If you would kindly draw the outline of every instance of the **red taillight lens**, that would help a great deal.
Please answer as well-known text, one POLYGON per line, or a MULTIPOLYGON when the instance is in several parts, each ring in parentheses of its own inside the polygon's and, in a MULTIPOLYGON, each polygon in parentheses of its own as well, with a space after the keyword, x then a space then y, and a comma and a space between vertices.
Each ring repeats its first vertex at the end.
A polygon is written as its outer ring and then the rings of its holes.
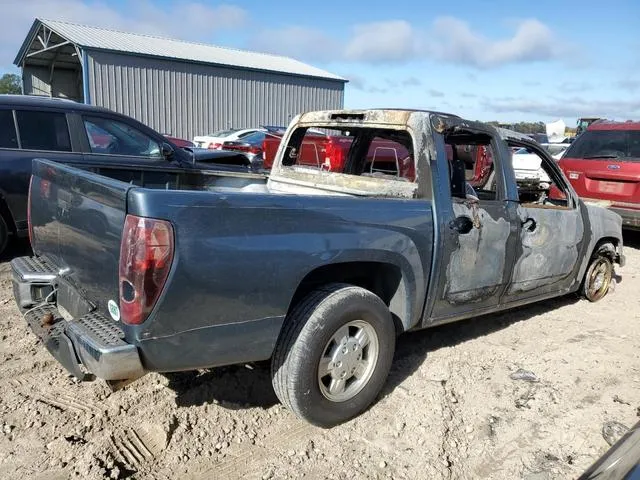
POLYGON ((160 296, 172 264, 174 253, 174 234, 172 225, 168 221, 140 217, 132 215, 126 215, 121 244, 119 270, 119 283, 121 320, 125 323, 135 325, 143 323, 146 319, 160 296))
POLYGON ((220 149, 222 145, 223 144, 217 143, 211 143, 208 145, 208 149, 220 149))
POLYGON ((262 148, 258 146, 251 146, 248 150, 249 153, 255 154, 259 154, 262 152, 262 148))

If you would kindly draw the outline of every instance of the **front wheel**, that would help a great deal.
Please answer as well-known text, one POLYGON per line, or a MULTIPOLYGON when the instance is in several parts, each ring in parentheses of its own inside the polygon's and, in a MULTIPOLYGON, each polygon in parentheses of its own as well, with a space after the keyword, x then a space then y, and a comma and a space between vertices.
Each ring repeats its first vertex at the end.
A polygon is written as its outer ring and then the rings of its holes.
POLYGON ((581 291, 582 294, 588 301, 595 302, 602 299, 608 292, 613 280, 613 265, 611 261, 607 256, 596 254, 591 260, 586 272, 581 291))
POLYGON ((295 307, 287 318, 276 347, 272 362, 272 376, 274 389, 281 402, 298 416, 318 426, 331 427, 355 417, 373 402, 385 383, 393 358, 395 346, 395 327, 388 308, 380 298, 366 289, 344 284, 333 284, 312 292, 295 307))

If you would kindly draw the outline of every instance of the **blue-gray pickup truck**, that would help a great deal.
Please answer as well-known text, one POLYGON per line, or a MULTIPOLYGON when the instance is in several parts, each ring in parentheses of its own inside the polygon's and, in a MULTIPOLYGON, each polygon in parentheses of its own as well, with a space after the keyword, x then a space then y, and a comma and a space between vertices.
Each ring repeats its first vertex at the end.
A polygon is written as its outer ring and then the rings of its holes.
POLYGON ((12 260, 15 299, 32 329, 62 366, 81 379, 104 378, 115 390, 149 372, 180 371, 271 359, 273 385, 278 398, 298 416, 318 426, 332 426, 356 416, 373 402, 386 380, 399 334, 577 292, 597 302, 613 285, 614 264, 624 265, 620 216, 580 200, 550 156, 538 144, 523 135, 442 113, 401 110, 343 110, 304 113, 293 120, 282 140, 269 178, 231 173, 174 174, 170 179, 134 185, 46 160, 34 160, 30 192, 30 232, 35 256, 12 260), (518 146, 537 153, 550 180, 548 188, 530 190, 516 183, 509 148, 518 146), (495 178, 483 186, 468 184, 475 168, 473 151, 481 146, 493 157, 495 178), (326 148, 317 139, 319 129, 332 139, 326 148), (305 142, 306 131, 313 130, 314 141, 305 142), (315 148, 314 155, 300 155, 305 148, 315 148))

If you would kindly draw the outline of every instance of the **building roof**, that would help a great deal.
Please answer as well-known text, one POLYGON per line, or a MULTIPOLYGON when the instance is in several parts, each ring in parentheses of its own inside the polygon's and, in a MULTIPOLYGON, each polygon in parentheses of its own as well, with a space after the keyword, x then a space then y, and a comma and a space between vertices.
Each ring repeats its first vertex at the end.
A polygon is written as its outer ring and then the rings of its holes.
POLYGON ((80 48, 128 53, 140 55, 181 60, 185 61, 283 73, 298 76, 314 77, 344 82, 348 81, 341 77, 291 58, 282 56, 221 47, 212 45, 141 34, 131 33, 60 21, 36 18, 14 61, 16 65, 20 66, 27 54, 31 44, 35 39, 40 26, 44 25, 64 39, 75 44, 80 48))

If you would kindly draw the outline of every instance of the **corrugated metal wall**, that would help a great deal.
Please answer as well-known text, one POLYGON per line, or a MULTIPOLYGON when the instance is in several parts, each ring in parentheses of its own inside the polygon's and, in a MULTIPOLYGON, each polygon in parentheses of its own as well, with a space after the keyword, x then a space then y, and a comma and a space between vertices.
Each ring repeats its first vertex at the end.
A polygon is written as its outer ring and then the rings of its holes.
POLYGON ((344 83, 321 79, 301 78, 282 74, 252 71, 96 51, 87 51, 90 102, 131 116, 161 132, 189 139, 221 129, 232 127, 242 128, 263 125, 287 125, 292 117, 301 112, 312 110, 342 108, 344 100, 344 83))
POLYGON ((81 85, 79 65, 77 70, 55 68, 52 77, 50 67, 27 65, 23 68, 23 82, 24 94, 31 95, 49 96, 67 98, 78 101, 82 101, 82 96, 80 86, 81 85), (49 82, 51 77, 51 85, 49 82))

